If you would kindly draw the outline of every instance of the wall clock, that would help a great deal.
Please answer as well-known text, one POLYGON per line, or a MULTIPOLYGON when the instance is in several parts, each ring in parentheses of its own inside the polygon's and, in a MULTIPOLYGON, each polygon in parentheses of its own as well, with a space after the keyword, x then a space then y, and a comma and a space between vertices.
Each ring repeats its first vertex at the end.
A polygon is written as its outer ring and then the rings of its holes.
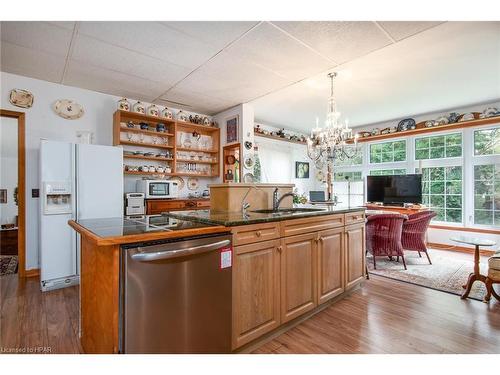
POLYGON ((53 109, 59 116, 63 118, 72 120, 81 118, 84 114, 84 110, 82 105, 71 100, 67 99, 57 100, 54 104, 53 109))

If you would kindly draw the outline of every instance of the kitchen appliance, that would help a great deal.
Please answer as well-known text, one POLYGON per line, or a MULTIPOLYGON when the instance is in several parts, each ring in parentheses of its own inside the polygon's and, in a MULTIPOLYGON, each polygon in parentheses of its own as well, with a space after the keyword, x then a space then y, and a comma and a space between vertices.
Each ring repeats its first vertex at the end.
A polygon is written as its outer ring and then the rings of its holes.
POLYGON ((125 193, 125 215, 129 216, 130 215, 145 215, 145 193, 125 193))
POLYGON ((177 181, 163 180, 150 180, 144 179, 142 180, 137 180, 136 185, 136 191, 144 194, 146 199, 154 199, 177 198, 178 196, 178 185, 177 181))
POLYGON ((232 259, 231 236, 216 234, 209 236, 201 236, 185 239, 123 246, 120 255, 121 274, 120 283, 120 353, 227 353, 231 352, 232 288, 232 259))
POLYGON ((39 174, 41 187, 39 237, 41 264, 41 290, 46 291, 79 283, 79 237, 68 224, 68 220, 75 219, 117 217, 123 217, 123 173, 122 169, 123 159, 122 149, 117 147, 80 144, 42 140, 40 147, 40 157, 39 174))
POLYGON ((367 176, 367 202, 383 202, 384 205, 398 205, 402 206, 406 203, 422 203, 422 174, 409 174, 407 175, 371 176, 367 176))

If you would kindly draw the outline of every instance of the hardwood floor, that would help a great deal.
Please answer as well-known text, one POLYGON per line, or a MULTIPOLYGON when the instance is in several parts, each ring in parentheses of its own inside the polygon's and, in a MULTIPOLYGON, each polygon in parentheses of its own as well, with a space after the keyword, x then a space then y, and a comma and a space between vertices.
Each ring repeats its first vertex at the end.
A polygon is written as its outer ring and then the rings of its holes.
MULTIPOLYGON (((376 276, 372 276, 360 289, 296 327, 258 348, 254 353, 490 353, 500 353, 500 303, 493 301, 488 305, 478 301, 470 300, 463 301, 457 296, 376 276)), ((1 305, 0 334, 0 354, 16 348, 43 351, 43 347, 52 353, 81 353, 78 337, 78 286, 44 293, 40 293, 38 277, 19 282, 17 275, 0 277, 1 305)))

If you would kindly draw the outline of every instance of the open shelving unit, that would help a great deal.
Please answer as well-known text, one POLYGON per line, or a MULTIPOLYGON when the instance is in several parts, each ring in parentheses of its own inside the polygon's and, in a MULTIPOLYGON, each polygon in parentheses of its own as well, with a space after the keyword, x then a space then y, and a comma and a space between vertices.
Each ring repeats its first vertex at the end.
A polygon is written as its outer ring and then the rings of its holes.
POLYGON ((155 156, 147 156, 139 154, 123 154, 124 159, 138 162, 142 160, 149 165, 152 161, 157 166, 170 167, 171 172, 148 172, 124 170, 124 175, 150 175, 206 177, 219 177, 219 162, 220 130, 219 128, 159 117, 150 116, 138 113, 118 110, 113 115, 113 144, 122 146, 125 151, 134 151, 155 152, 155 156), (205 149, 195 142, 188 142, 183 146, 182 139, 187 137, 196 140, 204 139, 204 143, 210 146, 205 149), (160 132, 155 130, 158 123, 163 123, 166 131, 160 132), (148 129, 141 129, 139 123, 148 123, 148 129), (128 122, 134 123, 134 127, 127 127, 128 122), (179 152, 183 153, 186 157, 178 157, 179 152), (166 151, 168 156, 163 156, 166 151))

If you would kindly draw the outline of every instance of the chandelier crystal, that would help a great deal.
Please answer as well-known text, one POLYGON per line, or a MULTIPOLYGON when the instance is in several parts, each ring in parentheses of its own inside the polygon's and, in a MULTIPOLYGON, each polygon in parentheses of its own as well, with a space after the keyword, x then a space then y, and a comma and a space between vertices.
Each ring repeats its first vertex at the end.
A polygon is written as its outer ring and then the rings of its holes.
POLYGON ((344 161, 352 158, 358 153, 357 142, 358 135, 354 135, 354 146, 346 141, 353 139, 353 132, 349 127, 346 119, 343 124, 340 120, 341 113, 337 109, 333 88, 333 82, 338 73, 334 72, 328 74, 330 81, 330 94, 328 101, 327 113, 324 128, 318 127, 318 119, 316 119, 316 127, 312 129, 310 137, 307 138, 307 154, 309 158, 315 162, 317 168, 323 168, 326 164, 327 168, 327 176, 326 181, 328 188, 328 200, 333 200, 332 168, 335 161, 344 161))

